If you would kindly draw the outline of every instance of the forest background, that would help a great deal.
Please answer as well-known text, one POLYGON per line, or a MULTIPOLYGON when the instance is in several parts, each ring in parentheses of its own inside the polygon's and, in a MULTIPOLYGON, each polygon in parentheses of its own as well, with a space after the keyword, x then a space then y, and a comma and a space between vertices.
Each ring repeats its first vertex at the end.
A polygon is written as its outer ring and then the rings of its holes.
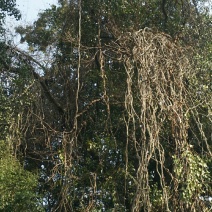
POLYGON ((18 20, 22 17, 14 0, 0 1, 0 122, 0 211, 141 211, 211 211, 211 187, 212 161, 211 157, 212 137, 212 117, 211 98, 212 84, 211 57, 212 51, 211 34, 211 8, 210 1, 202 0, 138 0, 132 1, 116 0, 94 0, 84 1, 58 0, 58 4, 40 12, 33 24, 16 26, 16 34, 20 36, 20 42, 27 46, 24 50, 15 45, 4 24, 7 14, 18 20))

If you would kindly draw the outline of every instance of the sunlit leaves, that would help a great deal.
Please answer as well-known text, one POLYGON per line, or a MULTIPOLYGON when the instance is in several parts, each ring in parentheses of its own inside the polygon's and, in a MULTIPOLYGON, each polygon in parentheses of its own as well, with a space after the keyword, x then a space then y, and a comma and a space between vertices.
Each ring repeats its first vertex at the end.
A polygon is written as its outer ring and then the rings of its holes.
POLYGON ((209 188, 210 184, 210 177, 208 169, 209 168, 206 162, 197 154, 192 150, 192 146, 187 146, 189 147, 185 148, 182 154, 179 159, 176 155, 174 156, 173 156, 175 167, 175 172, 179 185, 181 186, 182 198, 189 203, 190 202, 192 198, 199 198, 202 194, 203 196, 205 195, 205 191, 209 188))
POLYGON ((5 141, 0 141, 0 210, 3 211, 41 211, 41 201, 40 197, 36 193, 36 187, 38 182, 37 180, 37 176, 25 170, 24 169, 11 153, 9 145, 4 142, 5 141))

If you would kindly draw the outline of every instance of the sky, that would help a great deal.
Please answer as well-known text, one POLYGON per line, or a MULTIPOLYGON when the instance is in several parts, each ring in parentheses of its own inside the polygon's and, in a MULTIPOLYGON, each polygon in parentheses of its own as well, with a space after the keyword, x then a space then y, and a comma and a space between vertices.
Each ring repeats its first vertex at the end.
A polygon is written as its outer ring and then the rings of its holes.
POLYGON ((21 12, 22 14, 22 18, 21 22, 24 23, 31 23, 36 20, 37 14, 43 10, 44 10, 51 7, 52 4, 57 4, 57 0, 16 0, 18 8, 21 12))
POLYGON ((37 19, 38 15, 39 12, 43 12, 41 11, 51 7, 52 3, 53 4, 57 5, 57 0, 16 0, 17 7, 20 11, 22 15, 22 17, 20 21, 16 21, 14 18, 8 17, 7 16, 6 23, 6 28, 8 29, 7 36, 11 37, 9 38, 13 37, 15 44, 17 44, 17 46, 20 39, 17 35, 17 37, 14 37, 15 33, 15 27, 19 26, 20 25, 24 26, 26 25, 33 24, 33 22, 37 19))

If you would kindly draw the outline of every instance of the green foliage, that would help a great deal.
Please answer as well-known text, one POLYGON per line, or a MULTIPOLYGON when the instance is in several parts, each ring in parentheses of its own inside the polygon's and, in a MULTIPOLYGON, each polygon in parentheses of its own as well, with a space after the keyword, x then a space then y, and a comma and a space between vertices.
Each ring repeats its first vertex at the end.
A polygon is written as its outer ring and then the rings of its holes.
POLYGON ((5 19, 6 15, 13 16, 17 19, 15 20, 19 20, 21 17, 20 11, 16 8, 16 0, 6 0, 8 1, 1 0, 0 3, 0 33, 3 33, 4 29, 3 31, 3 26, 5 19))
POLYGON ((28 206, 39 212, 41 204, 37 195, 38 187, 47 211, 132 211, 135 200, 138 196, 138 211, 147 211, 143 202, 149 201, 153 211, 164 211, 169 208, 173 211, 183 211, 185 205, 196 206, 200 212, 203 208, 198 201, 211 190, 209 182, 212 169, 210 159, 211 137, 211 71, 210 15, 198 6, 203 1, 161 1, 157 0, 143 1, 122 1, 92 0, 82 2, 82 18, 80 23, 78 1, 60 1, 59 7, 54 6, 40 13, 37 21, 31 26, 21 26, 16 29, 23 39, 29 46, 29 54, 23 54, 3 43, 0 54, 1 81, 0 130, 2 140, 11 139, 16 159, 2 143, 2 149, 9 154, 1 156, 1 180, 2 202, 2 210, 12 211, 16 205, 18 211, 29 211, 28 206), (140 63, 132 59, 136 48, 132 40, 136 37, 136 30, 154 33, 160 36, 153 51, 146 38, 137 35, 137 41, 144 38, 147 52, 142 52, 143 45, 137 46, 137 56, 141 57, 149 52, 144 63, 140 63), (188 58, 193 69, 193 74, 188 77, 185 69, 182 76, 172 72, 179 61, 167 54, 168 48, 173 48, 172 54, 176 49, 182 58, 188 58), (193 148, 188 147, 182 151, 177 148, 183 144, 175 142, 183 128, 186 135, 183 142, 192 144, 193 148), (139 73, 138 69, 147 64, 152 64, 144 70, 154 77, 147 83, 139 73), (146 100, 146 105, 140 101, 144 97, 140 94, 147 89, 151 90, 152 104, 146 100), (133 86, 130 100, 133 106, 130 114, 126 99, 130 82, 133 86), (160 88, 154 83, 162 77, 166 79, 163 86, 164 90, 158 95, 153 95, 160 88), (157 62, 148 61, 156 50, 160 51, 162 45, 162 50, 157 62), (126 63, 129 59, 132 63, 133 77, 126 72, 126 63), (185 78, 188 82, 184 95, 180 96, 182 86, 185 78), (177 111, 182 111, 182 123, 178 123, 177 111), (153 151, 141 152, 147 149, 151 138, 153 151), (151 124, 153 118, 163 120, 157 125, 151 124), (31 52, 42 56, 36 60, 31 57, 31 52), (165 103, 157 99, 163 96, 168 93, 165 103), (79 49, 79 24, 81 24, 81 41, 79 49), (160 74, 154 75, 157 67, 161 67, 160 74), (172 78, 178 76, 180 86, 172 78), (12 186, 16 188, 14 193, 10 190, 12 186), (17 160, 24 164, 24 170, 17 160), (38 172, 38 177, 31 173, 38 172), (146 188, 141 192, 141 185, 146 188), (140 179, 144 172, 146 177, 140 179), (150 117, 143 121, 142 117, 150 117), (186 53, 194 52, 190 56, 186 53), (176 102, 172 101, 174 95, 176 102), (171 75, 165 75, 169 71, 171 75), (122 43, 122 38, 126 38, 122 43), (184 51, 190 49, 194 51, 184 51))
POLYGON ((151 188, 151 192, 150 196, 151 195, 150 197, 155 211, 160 211, 161 209, 162 204, 163 206, 163 199, 162 190, 158 188, 158 185, 157 184, 153 184, 153 186, 151 188))
POLYGON ((9 145, 2 141, 0 143, 0 211, 6 211, 4 212, 15 211, 43 211, 41 208, 42 200, 36 193, 36 188, 38 183, 37 176, 25 170, 24 169, 11 153, 9 149, 9 145))
POLYGON ((176 176, 178 180, 181 187, 182 197, 187 203, 190 203, 192 198, 198 198, 202 195, 206 195, 205 191, 207 191, 210 186, 210 177, 207 164, 200 156, 196 154, 192 151, 191 147, 186 147, 182 154, 180 158, 177 158, 177 156, 173 156, 176 176))

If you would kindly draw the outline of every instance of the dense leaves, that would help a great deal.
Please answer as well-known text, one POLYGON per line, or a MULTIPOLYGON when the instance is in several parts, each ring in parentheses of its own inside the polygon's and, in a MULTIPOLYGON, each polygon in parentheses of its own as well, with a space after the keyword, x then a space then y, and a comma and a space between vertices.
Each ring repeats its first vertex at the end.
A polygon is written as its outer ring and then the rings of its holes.
MULTIPOLYGON (((3 43, 1 55, 1 109, 0 118, 2 139, 8 142, 15 156, 3 157, 2 164, 7 164, 8 159, 14 161, 10 167, 2 165, 5 188, 11 183, 17 184, 17 195, 21 190, 23 200, 40 207, 38 194, 42 196, 43 209, 48 211, 180 211, 209 210, 210 206, 203 199, 211 194, 211 110, 211 35, 210 30, 211 18, 204 6, 205 1, 160 1, 156 0, 146 1, 120 1, 58 1, 58 6, 53 6, 39 14, 39 19, 30 26, 21 26, 16 29, 21 36, 21 41, 28 43, 28 53, 3 43), (20 172, 20 181, 11 177, 4 179, 6 175, 11 176, 14 171, 20 172), (22 185, 22 178, 28 179, 31 173, 38 173, 39 183, 34 175, 22 185), (30 199, 23 199, 28 191, 30 199), (17 163, 18 158, 24 169, 17 163)), ((6 205, 13 209, 16 201, 15 197, 6 205)), ((28 210, 18 196, 21 210, 28 210)), ((9 197, 11 193, 5 193, 3 197, 9 197)))
POLYGON ((37 183, 37 179, 36 175, 26 171, 20 164, 14 156, 12 156, 12 152, 9 150, 9 146, 3 141, 1 141, 0 144, 0 199, 0 210, 3 211, 43 211, 41 207, 42 199, 37 195, 36 191, 37 183))

